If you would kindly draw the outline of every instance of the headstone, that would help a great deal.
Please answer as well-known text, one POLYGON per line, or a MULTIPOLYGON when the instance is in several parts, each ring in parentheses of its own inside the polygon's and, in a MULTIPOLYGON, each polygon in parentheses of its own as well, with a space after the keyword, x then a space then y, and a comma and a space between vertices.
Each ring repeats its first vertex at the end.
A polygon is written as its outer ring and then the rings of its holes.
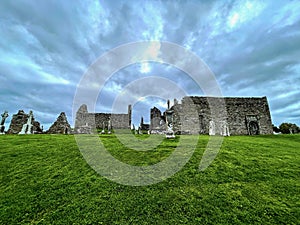
POLYGON ((215 135, 215 125, 214 121, 211 120, 209 123, 209 135, 215 135))
POLYGON ((61 112, 57 119, 56 120, 51 126, 46 133, 51 134, 70 134, 72 132, 71 127, 64 112, 61 112))
POLYGON ((33 117, 33 113, 31 110, 29 113, 29 116, 26 123, 23 126, 21 130, 18 134, 33 134, 33 128, 32 130, 33 126, 32 121, 33 117))
POLYGON ((102 125, 102 129, 101 134, 105 134, 105 122, 103 121, 102 125))
POLYGON ((112 129, 111 124, 111 120, 109 118, 108 123, 108 134, 111 134, 111 127, 112 129))
POLYGON ((175 137, 175 135, 173 129, 173 122, 172 119, 173 121, 172 117, 173 119, 172 115, 173 111, 169 110, 167 110, 166 113, 166 138, 169 139, 174 139, 175 137))
POLYGON ((9 116, 7 111, 6 111, 2 114, 1 115, 2 117, 0 125, 0 134, 6 134, 4 132, 5 128, 4 124, 7 117, 9 116))
POLYGON ((221 130, 220 135, 225 136, 230 136, 229 128, 227 122, 226 121, 222 121, 221 126, 221 130))

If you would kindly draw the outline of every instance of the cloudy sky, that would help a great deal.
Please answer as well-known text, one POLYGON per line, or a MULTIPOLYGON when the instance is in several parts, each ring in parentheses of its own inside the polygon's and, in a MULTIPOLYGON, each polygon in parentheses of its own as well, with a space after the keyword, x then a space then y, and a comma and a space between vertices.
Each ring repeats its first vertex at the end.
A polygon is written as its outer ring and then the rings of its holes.
MULTIPOLYGON (((73 102, 77 87, 89 67, 107 52, 121 45, 142 41, 164 41, 174 43, 196 54, 212 71, 224 96, 267 96, 270 106, 273 123, 278 125, 282 122, 290 122, 300 124, 300 1, 153 1, 131 1, 67 0, 63 1, 47 0, 43 1, 31 0, 0 0, 0 111, 8 110, 10 115, 6 123, 7 130, 11 118, 20 108, 27 112, 32 109, 35 117, 46 129, 53 123, 61 111, 66 111, 69 122, 73 125, 72 112, 73 102)), ((155 105, 163 110, 166 106, 164 93, 169 93, 170 97, 182 98, 178 91, 160 81, 165 80, 171 81, 188 95, 205 95, 189 75, 173 66, 157 62, 145 62, 129 65, 114 72, 101 88, 95 111, 109 112, 115 99, 127 88, 135 90, 141 96, 133 103, 134 123, 137 124, 140 116, 144 116, 145 122, 149 121, 149 109, 155 105), (155 90, 157 95, 147 95, 148 90, 155 90), (149 77, 157 78, 157 82, 149 82, 149 77), (130 86, 136 82, 136 86, 130 86)))

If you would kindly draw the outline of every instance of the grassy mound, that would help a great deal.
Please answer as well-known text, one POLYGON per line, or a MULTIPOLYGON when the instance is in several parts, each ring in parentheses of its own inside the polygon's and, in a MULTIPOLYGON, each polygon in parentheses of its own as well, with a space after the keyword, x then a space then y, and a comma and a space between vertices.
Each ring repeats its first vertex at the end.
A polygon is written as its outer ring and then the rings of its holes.
MULTIPOLYGON (((138 187, 120 185, 104 178, 96 173, 86 162, 80 152, 72 135, 1 135, 0 140, 0 224, 297 224, 300 220, 300 179, 300 135, 260 136, 234 136, 225 138, 221 150, 211 165, 203 173, 198 170, 200 161, 208 140, 208 136, 200 136, 196 150, 189 162, 185 165, 183 169, 170 178, 160 183, 154 185, 138 187)), ((101 137, 104 144, 109 148, 114 149, 110 152, 114 157, 133 165, 154 164, 169 156, 176 146, 177 140, 166 140, 152 152, 138 152, 123 148, 114 135, 101 137)), ((198 138, 196 135, 188 138, 198 138)))

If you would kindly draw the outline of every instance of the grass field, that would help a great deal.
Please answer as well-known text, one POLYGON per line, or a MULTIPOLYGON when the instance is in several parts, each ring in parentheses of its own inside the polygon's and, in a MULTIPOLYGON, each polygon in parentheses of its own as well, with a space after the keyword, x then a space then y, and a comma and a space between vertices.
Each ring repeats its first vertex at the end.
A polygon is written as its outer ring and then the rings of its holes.
MULTIPOLYGON (((160 183, 148 186, 135 187, 118 184, 106 179, 95 172, 86 162, 80 152, 72 135, 1 135, 0 140, 0 177, 1 181, 0 196, 0 224, 299 224, 300 218, 300 135, 256 136, 234 136, 225 138, 221 149, 215 160, 205 171, 201 172, 198 169, 201 158, 208 140, 208 136, 200 136, 196 150, 189 162, 185 165, 183 169, 170 178, 160 183)), ((136 152, 129 149, 123 149, 115 136, 102 136, 103 143, 108 147, 114 149, 110 152, 117 158, 133 165, 144 165, 156 163, 171 154, 178 140, 165 140, 155 151, 147 152, 136 152)), ((192 139, 197 136, 188 136, 192 139)))

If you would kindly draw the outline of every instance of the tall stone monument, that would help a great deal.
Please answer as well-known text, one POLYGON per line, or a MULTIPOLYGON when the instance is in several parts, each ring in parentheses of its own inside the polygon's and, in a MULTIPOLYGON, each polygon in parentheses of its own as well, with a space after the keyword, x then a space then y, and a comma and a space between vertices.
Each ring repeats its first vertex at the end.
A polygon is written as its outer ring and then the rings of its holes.
POLYGON ((111 120, 109 117, 108 124, 108 134, 111 134, 112 130, 111 132, 112 129, 111 120))
POLYGON ((0 134, 6 134, 4 132, 5 128, 4 124, 7 117, 9 116, 7 111, 6 111, 2 114, 1 115, 2 117, 0 125, 0 134))
POLYGON ((26 123, 23 126, 20 132, 18 133, 21 134, 32 134, 33 132, 33 128, 32 130, 33 126, 32 121, 33 117, 33 113, 31 110, 29 113, 29 116, 26 123))
MULTIPOLYGON (((173 110, 168 109, 166 112, 166 138, 169 139, 174 139, 175 137, 175 135, 173 129, 173 110)), ((169 106, 169 100, 168 102, 168 108, 169 106)))
POLYGON ((101 134, 105 134, 105 122, 103 121, 102 125, 102 129, 101 134))

